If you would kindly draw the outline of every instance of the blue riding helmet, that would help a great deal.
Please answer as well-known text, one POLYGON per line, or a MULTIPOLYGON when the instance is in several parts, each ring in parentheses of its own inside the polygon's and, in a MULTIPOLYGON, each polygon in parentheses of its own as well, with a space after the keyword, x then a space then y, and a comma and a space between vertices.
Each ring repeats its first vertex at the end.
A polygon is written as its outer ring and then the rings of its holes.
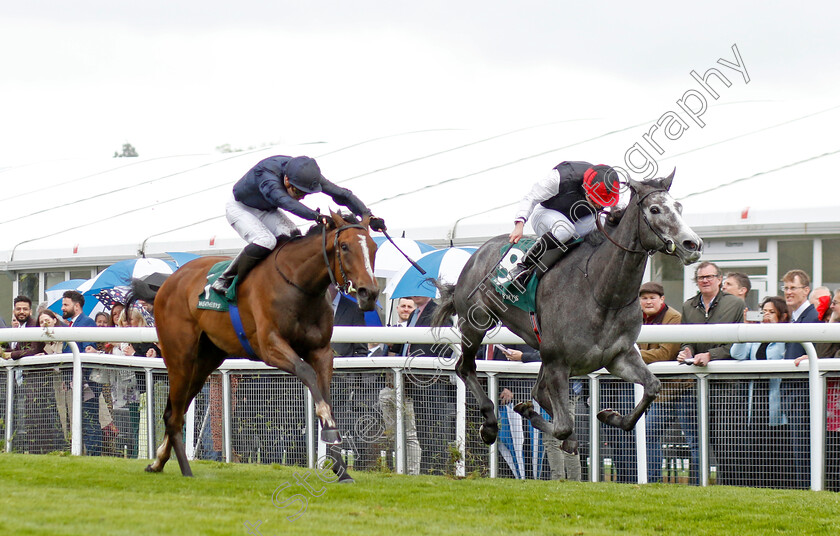
POLYGON ((321 192, 322 188, 320 180, 323 178, 319 167, 315 160, 306 156, 295 157, 288 161, 285 167, 284 172, 290 183, 296 188, 308 194, 321 192))

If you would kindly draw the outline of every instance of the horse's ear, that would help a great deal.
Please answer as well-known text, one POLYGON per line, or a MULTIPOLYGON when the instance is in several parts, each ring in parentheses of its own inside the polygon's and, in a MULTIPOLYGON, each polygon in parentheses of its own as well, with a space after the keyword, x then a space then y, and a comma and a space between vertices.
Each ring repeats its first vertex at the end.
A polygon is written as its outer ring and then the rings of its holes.
POLYGON ((330 216, 334 223, 336 228, 342 227, 342 226, 346 225, 346 223, 339 212, 334 212, 330 209, 330 216))
POLYGON ((671 185, 674 177, 676 169, 674 168, 670 174, 666 177, 662 179, 662 182, 663 186, 666 190, 670 190, 671 185))
POLYGON ((639 195, 639 191, 644 187, 644 183, 640 182, 628 177, 627 180, 627 184, 633 192, 637 195, 639 195))
POLYGON ((365 214, 361 220, 361 224, 367 229, 369 229, 370 220, 371 218, 371 214, 365 214))

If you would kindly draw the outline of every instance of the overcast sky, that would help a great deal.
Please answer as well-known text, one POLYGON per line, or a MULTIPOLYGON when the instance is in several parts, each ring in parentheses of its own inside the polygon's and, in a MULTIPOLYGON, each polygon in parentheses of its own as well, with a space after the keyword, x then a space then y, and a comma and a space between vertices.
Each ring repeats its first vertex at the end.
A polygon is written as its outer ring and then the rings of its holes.
POLYGON ((437 1, 291 1, 146 0, 142 2, 34 0, 4 4, 0 28, 0 167, 39 160, 77 156, 110 156, 128 141, 144 156, 210 152, 223 143, 242 148, 270 143, 368 138, 428 128, 509 128, 577 118, 610 118, 617 128, 662 115, 687 89, 697 87, 689 71, 704 72, 722 58, 734 62, 732 46, 736 44, 751 79, 748 85, 731 69, 733 86, 717 103, 749 100, 810 101, 837 104, 840 59, 839 4, 830 1, 789 3, 712 1, 696 2, 437 1))

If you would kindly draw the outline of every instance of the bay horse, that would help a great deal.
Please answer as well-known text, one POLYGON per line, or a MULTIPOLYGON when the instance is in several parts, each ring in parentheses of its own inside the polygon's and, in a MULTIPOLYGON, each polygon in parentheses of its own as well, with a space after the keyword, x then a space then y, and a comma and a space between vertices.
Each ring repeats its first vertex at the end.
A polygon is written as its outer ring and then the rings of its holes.
MULTIPOLYGON (((343 460, 334 445, 341 442, 331 410, 330 386, 333 369, 333 352, 330 346, 333 324, 333 311, 325 293, 331 281, 344 290, 355 292, 360 310, 373 310, 380 290, 374 275, 374 255, 377 247, 369 234, 369 216, 358 222, 350 216, 332 213, 328 225, 316 224, 303 236, 278 244, 271 255, 259 263, 237 287, 237 301, 245 334, 257 359, 297 377, 310 390, 322 428, 321 439, 331 445, 332 468, 341 481, 352 482, 343 460)), ((154 301, 154 316, 162 354, 169 376, 169 394, 164 415, 165 435, 156 452, 156 460, 145 469, 150 472, 162 472, 173 447, 183 476, 192 476, 182 436, 185 412, 210 375, 227 357, 248 355, 235 331, 228 313, 196 308, 199 296, 208 286, 207 275, 210 268, 225 257, 203 257, 190 261, 169 277, 156 293, 135 285, 133 297, 154 301)))
POLYGON ((438 284, 442 298, 432 323, 442 327, 453 314, 459 315, 458 326, 462 334, 461 353, 455 371, 477 399, 484 421, 479 433, 486 444, 493 444, 498 433, 498 424, 493 403, 484 391, 476 375, 475 357, 486 333, 500 322, 541 353, 542 364, 531 396, 554 418, 550 422, 541 417, 530 402, 520 403, 514 408, 536 428, 564 441, 562 447, 569 453, 577 447, 569 398, 569 380, 571 376, 584 375, 604 367, 613 375, 644 386, 644 398, 628 415, 622 415, 611 409, 599 411, 600 422, 629 431, 656 397, 661 383, 647 368, 635 346, 642 324, 638 295, 648 256, 657 251, 676 256, 686 265, 696 262, 701 255, 702 241, 682 219, 682 206, 668 194, 675 172, 666 177, 642 182, 629 179, 630 199, 619 224, 598 225, 602 233, 593 232, 543 275, 536 292, 536 318, 541 334, 539 338, 528 312, 503 302, 490 283, 509 236, 502 235, 489 240, 471 256, 455 285, 438 284))

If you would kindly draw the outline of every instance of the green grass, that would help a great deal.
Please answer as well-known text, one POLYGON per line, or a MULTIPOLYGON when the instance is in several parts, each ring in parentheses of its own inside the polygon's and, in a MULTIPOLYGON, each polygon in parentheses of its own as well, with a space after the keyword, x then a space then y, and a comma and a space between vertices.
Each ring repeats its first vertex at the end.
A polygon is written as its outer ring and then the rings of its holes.
POLYGON ((631 485, 477 479, 456 480, 439 476, 408 477, 384 473, 354 473, 356 484, 322 484, 313 472, 307 480, 321 496, 313 497, 296 482, 307 470, 289 467, 193 462, 194 478, 181 478, 174 458, 162 474, 144 474, 145 461, 104 458, 0 454, 0 534, 51 534, 155 535, 162 534, 276 535, 283 534, 338 535, 505 534, 570 534, 574 535, 651 534, 840 534, 840 494, 828 492, 763 490, 717 486, 702 488, 674 485, 631 485), (273 506, 272 493, 287 482, 292 485, 278 494, 278 504, 298 493, 309 497, 306 509, 294 523, 285 518, 296 513, 299 501, 284 509, 273 506))

